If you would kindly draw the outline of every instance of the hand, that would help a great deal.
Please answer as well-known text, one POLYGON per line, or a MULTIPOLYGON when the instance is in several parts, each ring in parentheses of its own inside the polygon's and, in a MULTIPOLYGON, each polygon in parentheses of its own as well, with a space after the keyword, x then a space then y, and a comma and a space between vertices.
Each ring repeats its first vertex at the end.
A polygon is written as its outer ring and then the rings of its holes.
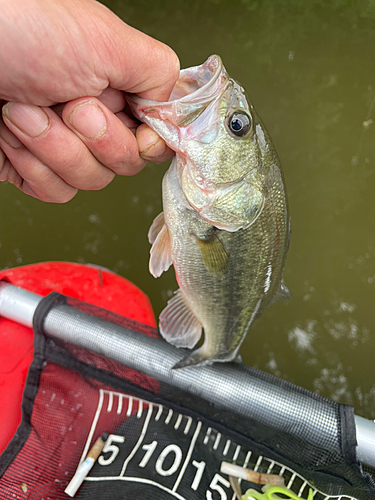
POLYGON ((178 58, 170 48, 127 25, 99 2, 88 0, 0 0, 0 68, 7 68, 0 72, 0 103, 3 119, 0 123, 0 181, 9 180, 25 193, 45 201, 56 202, 67 202, 81 189, 91 190, 100 189, 110 183, 115 174, 132 175, 140 171, 149 160, 162 162, 171 157, 173 153, 147 125, 140 125, 125 111, 126 101, 124 91, 137 93, 143 97, 158 100, 167 100, 179 74, 178 58))

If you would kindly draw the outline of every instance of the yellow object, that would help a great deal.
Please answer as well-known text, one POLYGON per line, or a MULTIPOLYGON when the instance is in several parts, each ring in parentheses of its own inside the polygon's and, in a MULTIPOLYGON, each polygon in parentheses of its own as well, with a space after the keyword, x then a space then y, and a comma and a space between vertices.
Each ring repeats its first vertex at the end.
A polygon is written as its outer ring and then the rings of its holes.
MULTIPOLYGON (((242 496, 242 500, 278 500, 282 499, 287 500, 301 500, 298 496, 290 490, 284 487, 267 485, 262 488, 262 493, 252 489, 247 490, 245 494, 242 496)), ((307 500, 313 500, 313 492, 310 488, 307 500)))

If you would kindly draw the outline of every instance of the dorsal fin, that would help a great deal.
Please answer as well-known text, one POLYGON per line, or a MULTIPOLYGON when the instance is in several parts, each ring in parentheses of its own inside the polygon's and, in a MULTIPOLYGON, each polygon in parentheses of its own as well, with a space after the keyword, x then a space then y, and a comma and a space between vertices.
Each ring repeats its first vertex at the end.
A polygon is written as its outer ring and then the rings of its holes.
POLYGON ((213 231, 208 238, 203 239, 192 233, 195 238, 202 257, 203 262, 207 270, 213 274, 224 274, 228 266, 228 256, 226 251, 222 243, 215 233, 213 231))
POLYGON ((150 244, 153 244, 155 240, 162 228, 165 222, 164 219, 164 214, 162 211, 154 220, 148 232, 148 239, 150 244))
POLYGON ((155 277, 159 277, 163 271, 167 271, 172 263, 171 248, 169 232, 165 223, 159 231, 154 241, 150 253, 149 269, 151 274, 155 277))
POLYGON ((194 347, 201 337, 202 331, 202 325, 187 305, 184 300, 180 289, 178 289, 173 297, 169 300, 167 305, 160 315, 159 320, 159 330, 164 339, 177 347, 186 347, 190 348, 194 347))

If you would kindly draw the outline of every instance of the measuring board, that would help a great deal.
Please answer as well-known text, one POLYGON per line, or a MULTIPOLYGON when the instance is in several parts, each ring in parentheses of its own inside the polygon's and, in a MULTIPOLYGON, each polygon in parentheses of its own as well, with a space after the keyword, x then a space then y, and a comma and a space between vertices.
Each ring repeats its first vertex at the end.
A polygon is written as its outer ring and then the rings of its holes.
MULTIPOLYGON (((121 422, 109 437, 101 455, 84 483, 83 488, 92 489, 98 497, 107 498, 106 493, 110 481, 111 498, 151 498, 155 500, 174 499, 185 500, 197 499, 216 500, 235 500, 235 496, 231 487, 227 476, 219 472, 221 461, 233 462, 259 472, 277 474, 284 477, 286 486, 302 498, 307 498, 310 487, 313 491, 315 500, 351 500, 351 497, 328 497, 314 488, 301 476, 289 468, 262 455, 258 455, 199 420, 175 411, 162 405, 153 403, 122 393, 100 389, 97 408, 85 444, 81 459, 82 462, 93 443, 93 436, 106 430, 103 422, 108 422, 109 414, 113 414, 114 421, 121 422)), ((243 480, 241 488, 243 492, 254 485, 243 480)))

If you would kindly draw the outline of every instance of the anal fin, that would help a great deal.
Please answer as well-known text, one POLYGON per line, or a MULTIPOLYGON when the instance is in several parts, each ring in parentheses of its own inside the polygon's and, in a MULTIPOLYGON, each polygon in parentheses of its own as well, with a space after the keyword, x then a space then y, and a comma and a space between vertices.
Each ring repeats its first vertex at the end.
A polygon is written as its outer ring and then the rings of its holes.
POLYGON ((190 348, 194 347, 201 337, 202 331, 202 326, 191 310, 187 306, 182 296, 180 288, 178 289, 173 297, 169 300, 167 305, 160 315, 159 320, 159 329, 161 334, 166 341, 177 347, 186 347, 190 348))
POLYGON ((212 365, 214 361, 206 356, 201 347, 193 352, 183 359, 175 364, 171 369, 179 369, 191 366, 197 366, 212 365))
POLYGON ((224 363, 232 361, 238 363, 242 363, 242 359, 237 353, 237 349, 228 352, 221 355, 210 354, 207 350, 207 347, 204 343, 203 345, 175 364, 171 369, 178 369, 191 366, 202 366, 211 365, 214 363, 219 362, 224 363))

